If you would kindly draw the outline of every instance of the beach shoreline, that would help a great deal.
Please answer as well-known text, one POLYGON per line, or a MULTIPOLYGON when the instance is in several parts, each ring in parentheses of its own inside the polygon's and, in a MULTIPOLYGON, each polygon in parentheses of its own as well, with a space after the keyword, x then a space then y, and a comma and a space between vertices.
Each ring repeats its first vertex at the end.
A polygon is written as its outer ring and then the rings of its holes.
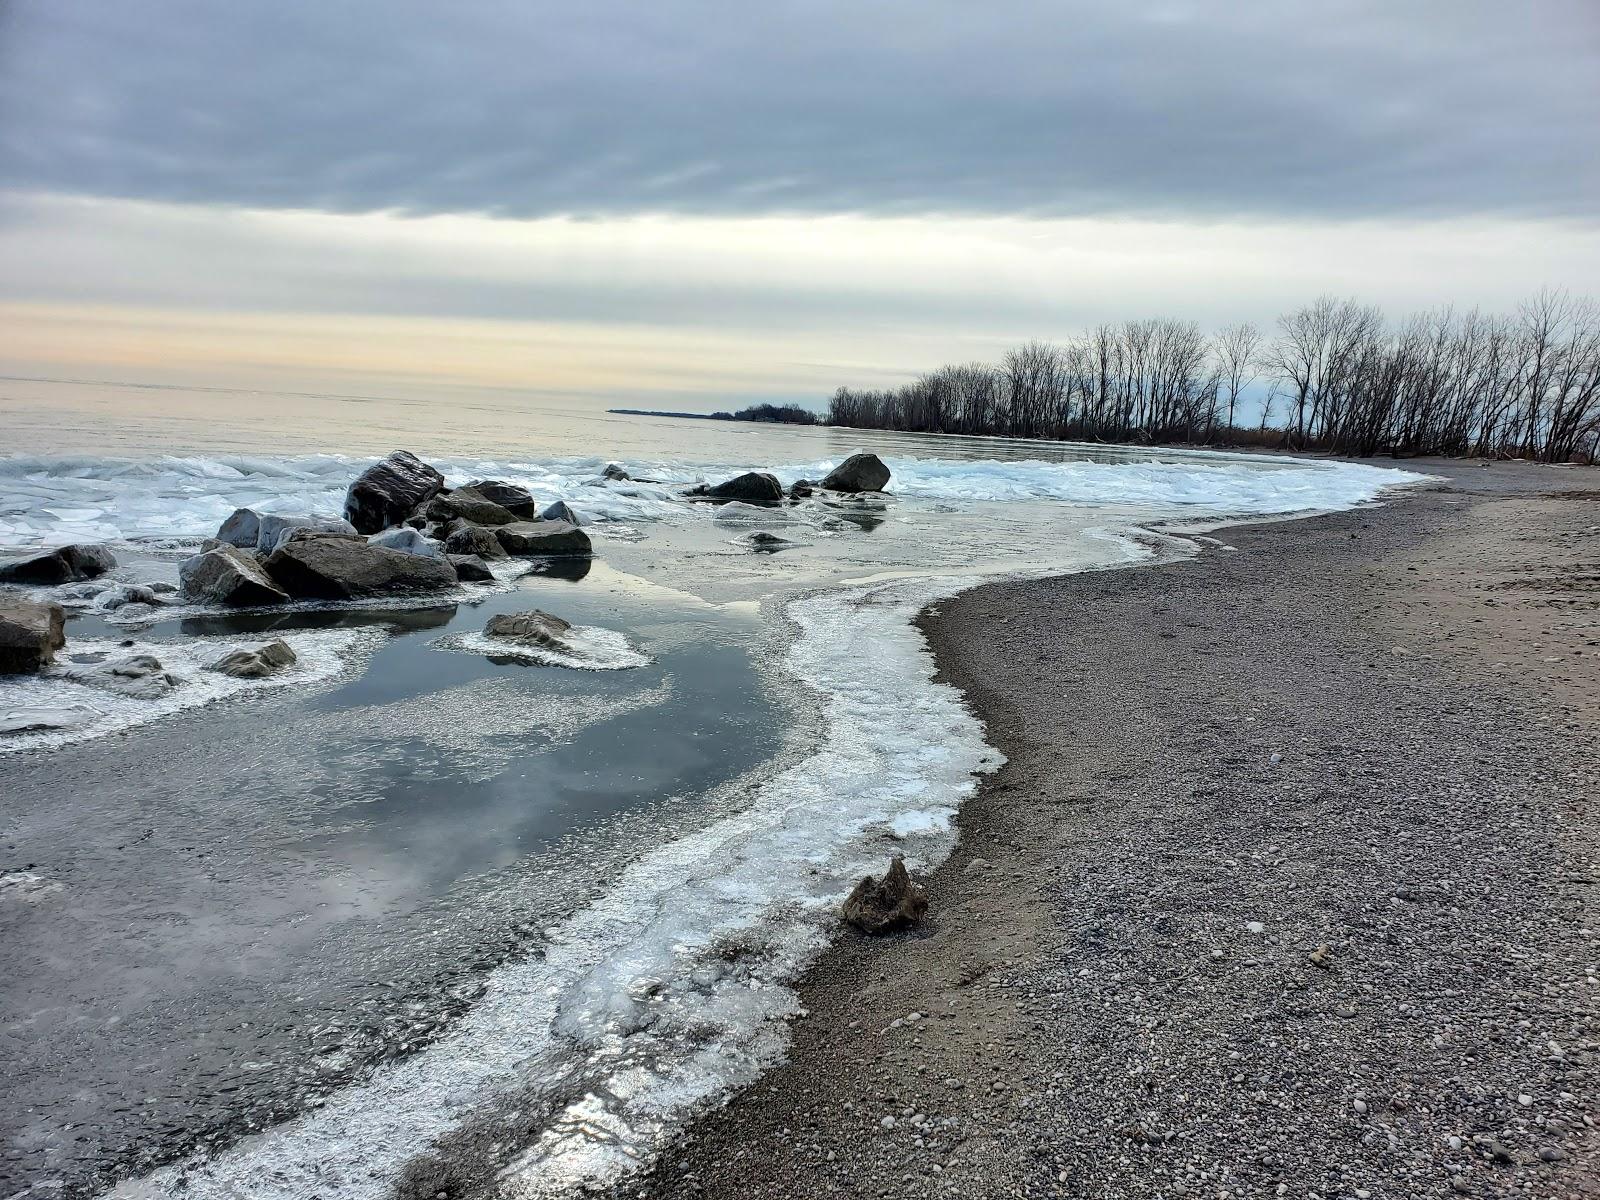
POLYGON ((1387 504, 1293 522, 1231 527, 1194 559, 1122 570, 987 584, 928 610, 919 621, 946 680, 959 686, 1008 761, 961 810, 959 846, 928 880, 933 919, 922 933, 884 941, 845 936, 806 976, 788 1060, 721 1108, 708 1112, 642 1177, 619 1183, 618 1195, 1496 1195, 1532 1182, 1543 1196, 1595 1194, 1597 1085, 1592 1007, 1595 828, 1580 799, 1595 793, 1600 684, 1591 554, 1600 509, 1587 471, 1427 462, 1440 485, 1391 495, 1387 504))

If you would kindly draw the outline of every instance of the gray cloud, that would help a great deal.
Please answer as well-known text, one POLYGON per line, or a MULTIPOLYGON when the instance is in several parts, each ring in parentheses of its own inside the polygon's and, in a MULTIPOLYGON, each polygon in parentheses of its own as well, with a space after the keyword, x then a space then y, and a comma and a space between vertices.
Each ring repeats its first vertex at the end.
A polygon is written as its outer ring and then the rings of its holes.
POLYGON ((297 5, 275 0, 0 0, 0 186, 14 189, 255 207, 502 215, 779 212, 1129 214, 1162 216, 1417 217, 1467 214, 1594 219, 1600 187, 1600 13, 1591 0, 1468 0, 1194 3, 805 0, 665 0, 655 5, 626 0, 359 0, 297 5))

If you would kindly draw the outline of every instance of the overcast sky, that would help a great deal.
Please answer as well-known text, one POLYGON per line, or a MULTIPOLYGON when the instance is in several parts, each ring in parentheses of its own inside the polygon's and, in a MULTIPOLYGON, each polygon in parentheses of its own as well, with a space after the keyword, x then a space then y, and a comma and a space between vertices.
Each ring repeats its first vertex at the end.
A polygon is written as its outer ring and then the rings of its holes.
MULTIPOLYGON (((674 2, 155 0, 0 0, 0 301, 10 318, 0 366, 15 373, 151 373, 198 379, 249 371, 314 387, 323 368, 304 342, 334 321, 435 326, 441 345, 483 323, 524 328, 530 345, 566 330, 588 350, 541 380, 537 361, 497 359, 482 371, 499 384, 601 396, 618 384, 599 367, 609 351, 636 364, 629 390, 650 390, 651 354, 666 330, 691 330, 708 355, 746 364, 733 384, 706 363, 707 408, 733 393, 798 395, 988 352, 1012 337, 1062 335, 1089 321, 1169 312, 1210 322, 1270 318, 1284 304, 1334 290, 1398 308, 1452 301, 1501 305, 1544 284, 1591 291, 1600 270, 1600 5, 1588 0, 1202 4, 681 0, 674 2), (177 331, 222 313, 239 334, 198 355, 177 331), (107 316, 145 331, 136 361, 106 348, 107 316)), ((660 365, 676 396, 699 387, 681 355, 660 365)))

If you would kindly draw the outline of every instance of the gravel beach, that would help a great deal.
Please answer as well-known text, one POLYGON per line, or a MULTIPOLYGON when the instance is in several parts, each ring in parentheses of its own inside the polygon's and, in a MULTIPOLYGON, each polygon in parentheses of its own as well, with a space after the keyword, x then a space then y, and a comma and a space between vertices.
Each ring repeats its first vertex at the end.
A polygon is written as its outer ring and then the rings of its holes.
POLYGON ((1596 800, 1600 795, 1600 484, 1588 470, 1409 462, 1446 480, 1363 511, 1223 530, 1195 557, 1166 565, 984 586, 923 616, 944 677, 960 686, 1009 761, 962 811, 959 848, 928 881, 932 918, 920 935, 843 939, 808 976, 788 1062, 700 1122, 628 1195, 652 1196, 1531 1197, 1600 1196, 1600 1095, 1596 800))

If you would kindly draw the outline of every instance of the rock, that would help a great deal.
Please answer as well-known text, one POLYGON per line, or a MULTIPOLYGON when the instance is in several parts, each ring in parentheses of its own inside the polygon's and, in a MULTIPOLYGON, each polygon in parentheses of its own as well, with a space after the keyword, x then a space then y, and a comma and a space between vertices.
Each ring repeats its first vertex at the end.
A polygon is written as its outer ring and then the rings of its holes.
POLYGON ((444 488, 443 474, 406 451, 395 451, 362 473, 351 485, 347 493, 344 516, 359 533, 370 534, 400 523, 415 509, 428 501, 444 488))
POLYGON ((34 673, 54 661, 54 651, 65 646, 64 628, 65 612, 59 605, 39 603, 26 600, 0 598, 0 675, 34 673))
POLYGON ((1309 954, 1309 961, 1318 968, 1330 969, 1333 955, 1331 946, 1324 944, 1319 946, 1309 954))
POLYGON ((574 526, 582 526, 584 523, 565 501, 558 500, 547 507, 541 515, 541 519, 563 521, 574 526))
POLYGON ((745 536, 744 541, 754 550, 765 552, 773 552, 783 549, 792 547, 798 544, 782 536, 765 531, 755 531, 745 536))
POLYGON ((287 643, 279 639, 253 650, 237 650, 225 655, 210 665, 207 669, 238 678, 264 678, 275 674, 296 662, 298 657, 287 643))
POLYGON ((754 504, 773 505, 781 503, 784 495, 782 485, 774 475, 764 472, 747 472, 707 489, 703 495, 713 499, 736 500, 754 504))
POLYGON ((614 481, 631 481, 632 477, 621 465, 614 462, 606 465, 602 472, 603 478, 614 481))
POLYGON ((493 531, 500 544, 508 554, 519 556, 556 555, 587 555, 591 553, 590 539, 582 530, 566 522, 541 520, 501 526, 493 531))
POLYGON ((402 592, 422 592, 448 589, 457 583, 455 570, 447 560, 411 554, 372 544, 358 538, 299 531, 262 562, 265 569, 278 586, 295 598, 352 599, 402 592))
POLYGON ((429 520, 443 522, 458 518, 474 524, 492 526, 511 524, 519 519, 517 515, 468 486, 435 495, 428 503, 424 511, 429 520))
POLYGON ((795 481, 788 490, 788 494, 791 499, 797 500, 807 498, 813 495, 817 485, 814 481, 801 479, 795 481))
POLYGON ((843 919, 866 934, 877 935, 920 924, 926 913, 927 901, 924 889, 912 880, 901 857, 896 856, 882 880, 870 876, 864 877, 852 891, 841 908, 843 919))
POLYGON ((255 548, 257 553, 264 556, 273 552, 293 533, 300 530, 340 534, 352 537, 359 536, 351 524, 339 518, 309 515, 286 516, 274 514, 260 514, 258 518, 258 536, 255 548))
POLYGON ((444 558, 444 552, 415 528, 401 527, 368 537, 369 544, 381 546, 405 553, 419 555, 432 558, 444 558))
POLYGON ((444 541, 445 552, 449 555, 477 556, 484 559, 506 558, 507 552, 493 531, 479 526, 463 524, 448 534, 444 541))
POLYGON ((215 536, 216 540, 241 548, 252 549, 257 547, 259 539, 260 514, 250 508, 238 508, 220 526, 215 536))
POLYGON ((447 554, 447 559, 456 571, 458 580, 462 582, 493 582, 495 577, 483 558, 474 554, 447 554))
POLYGON ((824 489, 847 492, 882 491, 891 478, 891 471, 876 454, 859 452, 851 455, 823 479, 820 486, 824 489))
POLYGON ((77 728, 87 724, 102 715, 96 710, 84 705, 64 706, 36 706, 8 709, 0 708, 0 735, 28 732, 57 731, 77 728))
POLYGON ((178 686, 180 680, 166 671, 158 659, 148 654, 134 654, 90 664, 70 664, 63 667, 60 674, 74 682, 136 699, 147 700, 162 698, 178 686))
POLYGON ((255 555, 230 544, 220 543, 215 547, 185 561, 180 568, 181 591, 185 598, 196 601, 242 607, 287 603, 290 597, 266 572, 255 555))
POLYGON ((139 584, 118 584, 98 594, 95 598, 95 607, 104 611, 114 611, 132 604, 144 604, 154 606, 164 603, 153 587, 139 584))
POLYGON ((98 577, 118 565, 115 556, 104 546, 74 544, 37 552, 32 554, 0 561, 0 582, 51 586, 98 577))
POLYGON ((521 613, 496 615, 490 619, 485 628, 485 635, 523 644, 558 649, 564 648, 564 637, 572 628, 571 624, 563 619, 538 609, 521 613))
POLYGON ((500 506, 521 519, 535 519, 538 513, 537 502, 530 492, 522 486, 502 481, 472 481, 466 486, 491 502, 500 506))

